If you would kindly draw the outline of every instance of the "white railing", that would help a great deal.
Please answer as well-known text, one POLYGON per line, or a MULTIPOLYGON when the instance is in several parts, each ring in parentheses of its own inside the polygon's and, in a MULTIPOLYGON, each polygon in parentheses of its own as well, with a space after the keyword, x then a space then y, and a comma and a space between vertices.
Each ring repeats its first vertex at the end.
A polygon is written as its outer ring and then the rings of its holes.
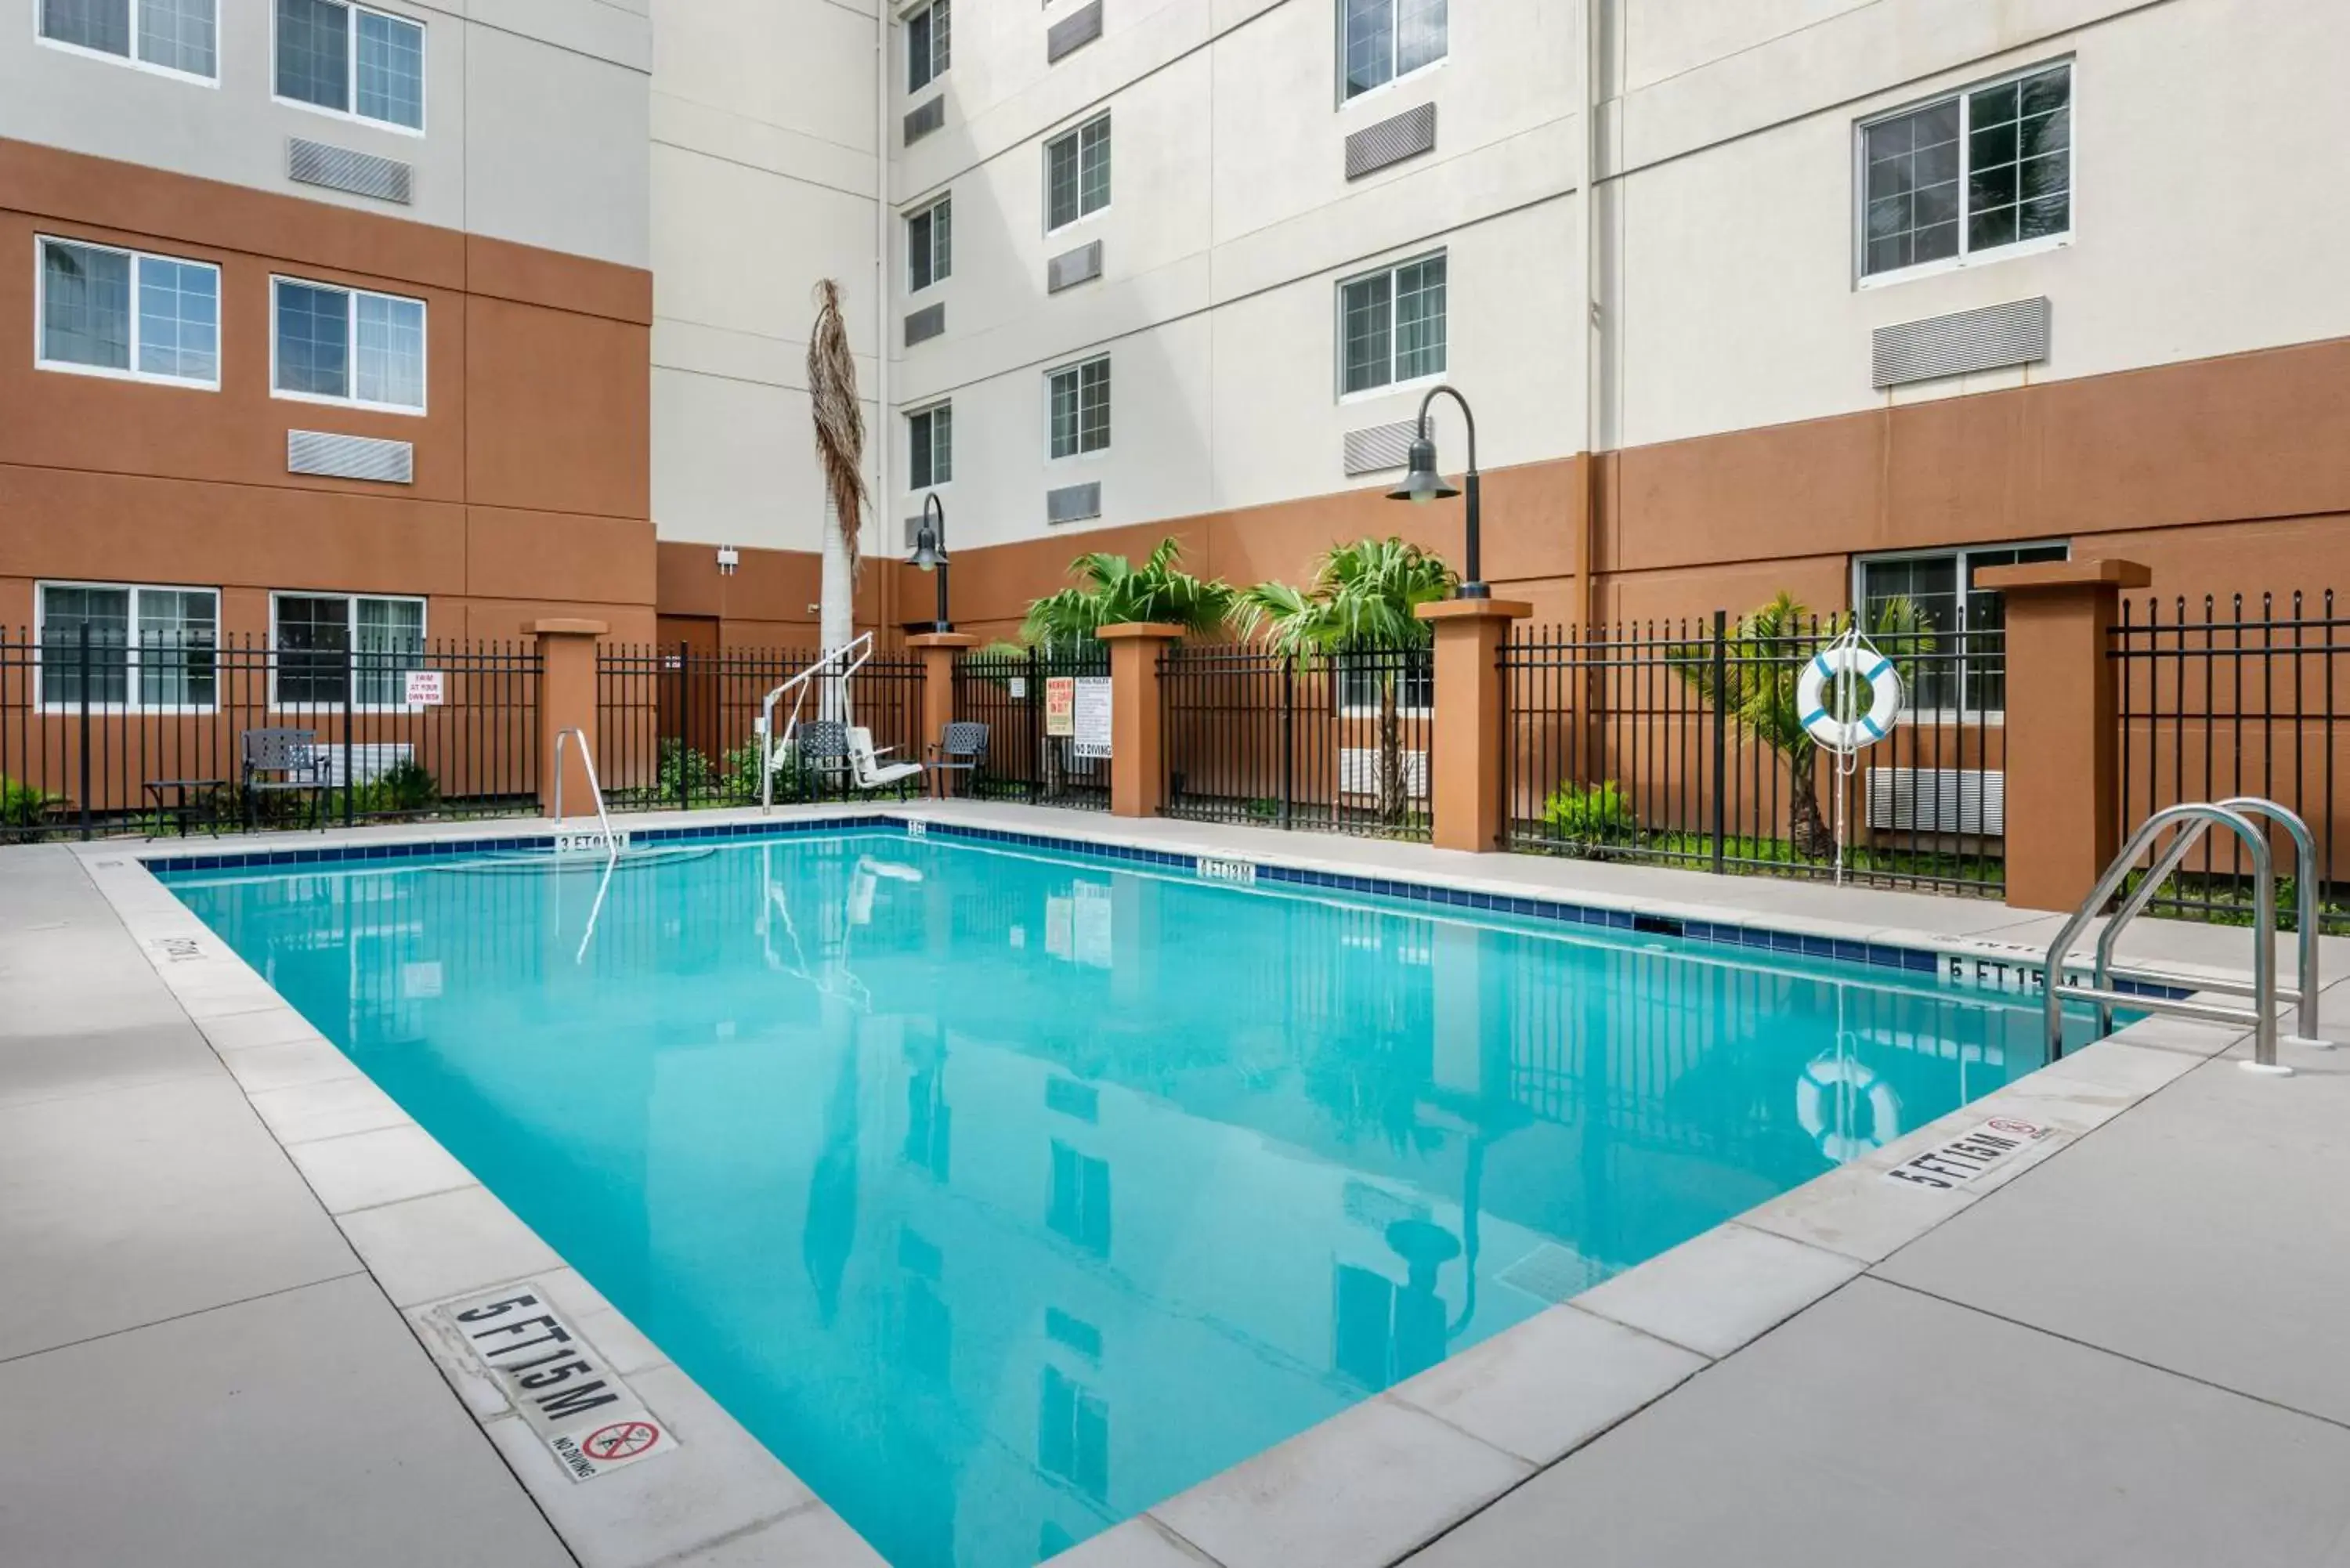
POLYGON ((757 730, 761 751, 761 807, 763 815, 772 810, 773 778, 777 759, 790 743, 812 682, 824 674, 844 682, 872 657, 872 635, 869 631, 827 651, 804 670, 787 679, 764 697, 757 730), (785 693, 793 694, 793 702, 781 737, 775 734, 774 711, 785 693))
POLYGON ((587 774, 596 814, 609 857, 617 858, 619 843, 609 821, 588 738, 580 728, 575 726, 558 730, 554 749, 554 816, 558 834, 566 816, 563 802, 564 764, 567 742, 574 737, 577 738, 584 768, 587 774))

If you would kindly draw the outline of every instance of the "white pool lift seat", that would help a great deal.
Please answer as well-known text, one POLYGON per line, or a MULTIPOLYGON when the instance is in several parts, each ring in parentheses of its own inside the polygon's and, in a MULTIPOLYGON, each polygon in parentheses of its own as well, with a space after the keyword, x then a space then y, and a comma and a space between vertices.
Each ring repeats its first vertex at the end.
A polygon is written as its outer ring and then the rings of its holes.
POLYGON ((847 730, 853 783, 859 790, 877 790, 892 787, 904 787, 910 781, 924 774, 923 764, 919 762, 881 763, 869 729, 853 725, 847 730))

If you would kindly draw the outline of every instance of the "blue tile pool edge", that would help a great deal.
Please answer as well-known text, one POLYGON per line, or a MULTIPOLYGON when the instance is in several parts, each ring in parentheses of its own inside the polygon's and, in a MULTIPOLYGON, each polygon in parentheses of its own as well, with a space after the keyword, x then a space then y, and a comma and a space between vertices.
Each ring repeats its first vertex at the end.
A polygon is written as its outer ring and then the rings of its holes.
MULTIPOLYGON (((1627 932, 1653 934, 1711 946, 1777 953, 1926 975, 1939 974, 1981 989, 2037 991, 2041 963, 1984 954, 1805 934, 1744 923, 1643 913, 1547 897, 1503 894, 1400 877, 1348 875, 1243 857, 1221 857, 870 812, 840 815, 623 830, 629 845, 681 844, 842 832, 892 832, 1003 845, 1182 872, 1209 880, 1231 880, 1203 870, 1203 863, 1247 867, 1253 880, 1627 932)), ((140 863, 160 877, 195 872, 326 866, 494 852, 553 852, 556 836, 539 834, 234 852, 215 855, 140 857, 140 863)), ((2117 979, 2115 989, 2155 998, 2185 999, 2191 990, 2117 979)))

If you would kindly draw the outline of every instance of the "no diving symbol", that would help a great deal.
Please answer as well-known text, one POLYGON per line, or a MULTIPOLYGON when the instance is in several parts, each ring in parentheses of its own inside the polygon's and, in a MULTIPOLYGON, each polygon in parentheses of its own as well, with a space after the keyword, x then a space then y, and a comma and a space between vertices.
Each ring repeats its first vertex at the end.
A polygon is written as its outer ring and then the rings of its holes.
POLYGON ((653 1446, 660 1438, 660 1429, 649 1421, 627 1420, 605 1426, 588 1434, 581 1443, 581 1449, 590 1459, 601 1463, 610 1463, 633 1458, 653 1446))

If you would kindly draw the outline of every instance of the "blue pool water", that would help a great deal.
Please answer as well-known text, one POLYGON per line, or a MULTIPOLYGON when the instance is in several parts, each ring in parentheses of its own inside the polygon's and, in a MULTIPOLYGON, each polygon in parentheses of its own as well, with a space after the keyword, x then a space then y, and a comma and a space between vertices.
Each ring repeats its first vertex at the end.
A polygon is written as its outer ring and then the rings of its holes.
POLYGON ((1432 913, 1423 905, 1235 888, 1089 859, 858 831, 687 848, 604 867, 535 859, 173 877, 177 894, 899 1568, 1024 1568, 1533 1314, 2040 1064, 2037 1008, 1912 975, 1634 935, 1432 913))

